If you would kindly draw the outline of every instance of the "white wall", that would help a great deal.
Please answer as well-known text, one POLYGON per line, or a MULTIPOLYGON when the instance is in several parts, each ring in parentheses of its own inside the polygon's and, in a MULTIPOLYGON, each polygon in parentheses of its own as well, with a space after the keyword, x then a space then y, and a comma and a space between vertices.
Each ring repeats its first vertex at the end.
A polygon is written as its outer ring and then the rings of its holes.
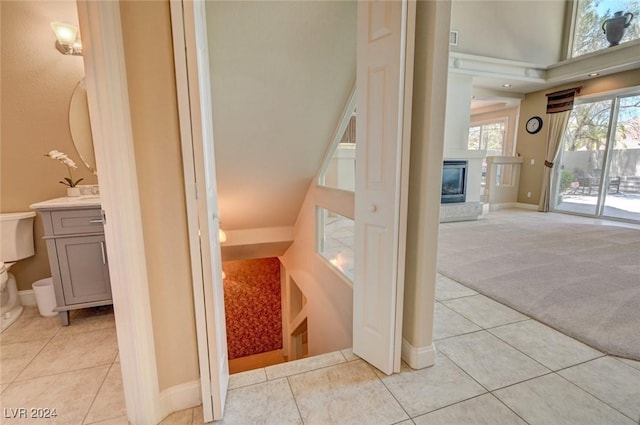
POLYGON ((480 0, 453 0, 451 12, 451 30, 459 32, 457 46, 451 46, 451 51, 544 65, 555 63, 561 60, 561 56, 566 0, 549 0, 545 1, 531 0, 494 1, 480 0))
POLYGON ((353 292, 351 284, 325 260, 316 251, 316 205, 321 206, 339 213, 344 216, 353 218, 353 194, 319 187, 313 183, 307 193, 295 226, 295 241, 280 259, 287 272, 295 281, 308 300, 307 313, 309 352, 310 356, 351 347, 352 343, 352 324, 353 292))
POLYGON ((486 155, 484 151, 471 151, 467 149, 470 117, 470 104, 472 96, 472 76, 450 72, 448 74, 446 101, 446 112, 444 134, 444 159, 451 160, 464 160, 468 162, 467 174, 466 197, 466 202, 479 202, 481 195, 482 158, 486 155))
POLYGON ((470 106, 472 95, 472 76, 449 72, 447 84, 446 105, 445 130, 444 136, 445 142, 444 152, 445 158, 455 156, 459 150, 466 151, 467 147, 469 130, 470 106))

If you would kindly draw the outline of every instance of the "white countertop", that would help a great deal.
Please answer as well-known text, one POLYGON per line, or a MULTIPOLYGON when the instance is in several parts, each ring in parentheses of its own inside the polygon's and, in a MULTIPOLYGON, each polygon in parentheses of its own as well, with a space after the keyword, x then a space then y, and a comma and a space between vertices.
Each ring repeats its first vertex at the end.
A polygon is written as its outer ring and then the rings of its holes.
POLYGON ((97 207, 101 206, 101 201, 99 195, 83 195, 85 196, 71 197, 62 197, 36 203, 30 205, 30 208, 35 209, 69 208, 88 207, 97 207))

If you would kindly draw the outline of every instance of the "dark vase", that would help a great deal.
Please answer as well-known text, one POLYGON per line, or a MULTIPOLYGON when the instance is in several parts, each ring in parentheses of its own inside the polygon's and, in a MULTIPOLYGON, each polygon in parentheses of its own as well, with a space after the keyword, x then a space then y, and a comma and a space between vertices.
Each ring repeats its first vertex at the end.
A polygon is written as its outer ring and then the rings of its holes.
POLYGON ((623 11, 619 11, 614 13, 613 17, 606 20, 602 23, 602 28, 610 45, 609 47, 618 45, 620 41, 623 37, 625 28, 629 27, 630 23, 634 16, 631 12, 623 13, 623 11))

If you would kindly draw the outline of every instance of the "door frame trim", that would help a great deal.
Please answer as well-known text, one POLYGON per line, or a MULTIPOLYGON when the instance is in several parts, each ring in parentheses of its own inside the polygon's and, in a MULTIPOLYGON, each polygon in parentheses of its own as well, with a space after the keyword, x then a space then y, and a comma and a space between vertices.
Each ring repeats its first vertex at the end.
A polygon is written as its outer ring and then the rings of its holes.
POLYGON ((194 304, 204 422, 222 419, 228 385, 228 363, 226 343, 226 335, 221 335, 220 326, 225 327, 224 306, 219 304, 223 295, 216 293, 217 288, 222 291, 222 271, 219 259, 220 245, 218 239, 219 226, 217 204, 209 202, 212 195, 211 190, 215 191, 215 172, 212 176, 207 166, 208 155, 213 153, 213 117, 209 112, 211 108, 210 88, 208 84, 209 66, 207 43, 205 3, 201 0, 170 0, 174 49, 174 59, 176 71, 177 98, 180 121, 189 238, 194 294, 194 304), (214 249, 209 245, 212 241, 216 242, 214 249))
POLYGON ((97 2, 86 0, 78 0, 77 5, 84 46, 83 55, 87 85, 88 103, 92 118, 92 129, 97 167, 100 172, 101 203, 107 219, 104 228, 108 255, 124 393, 128 420, 133 424, 156 424, 162 419, 154 338, 140 203, 129 102, 120 10, 118 2, 97 2))
POLYGON ((211 369, 209 361, 209 348, 206 323, 206 309, 204 285, 208 283, 203 268, 203 262, 211 260, 204 257, 200 245, 198 203, 198 192, 194 159, 194 137, 192 131, 192 121, 190 88, 189 83, 189 62, 187 50, 186 27, 194 23, 185 24, 184 0, 170 0, 172 35, 173 41, 178 110, 180 125, 186 205, 194 299, 194 305, 200 381, 204 421, 209 422, 213 420, 211 369))

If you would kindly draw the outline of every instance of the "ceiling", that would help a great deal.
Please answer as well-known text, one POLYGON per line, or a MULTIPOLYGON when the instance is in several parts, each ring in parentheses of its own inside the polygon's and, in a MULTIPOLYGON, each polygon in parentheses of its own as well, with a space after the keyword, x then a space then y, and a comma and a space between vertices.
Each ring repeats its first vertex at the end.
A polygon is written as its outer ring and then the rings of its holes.
POLYGON ((247 2, 207 2, 207 15, 212 84, 215 150, 221 226, 226 230, 257 228, 294 225, 308 188, 320 165, 355 82, 356 68, 356 2, 247 2))

